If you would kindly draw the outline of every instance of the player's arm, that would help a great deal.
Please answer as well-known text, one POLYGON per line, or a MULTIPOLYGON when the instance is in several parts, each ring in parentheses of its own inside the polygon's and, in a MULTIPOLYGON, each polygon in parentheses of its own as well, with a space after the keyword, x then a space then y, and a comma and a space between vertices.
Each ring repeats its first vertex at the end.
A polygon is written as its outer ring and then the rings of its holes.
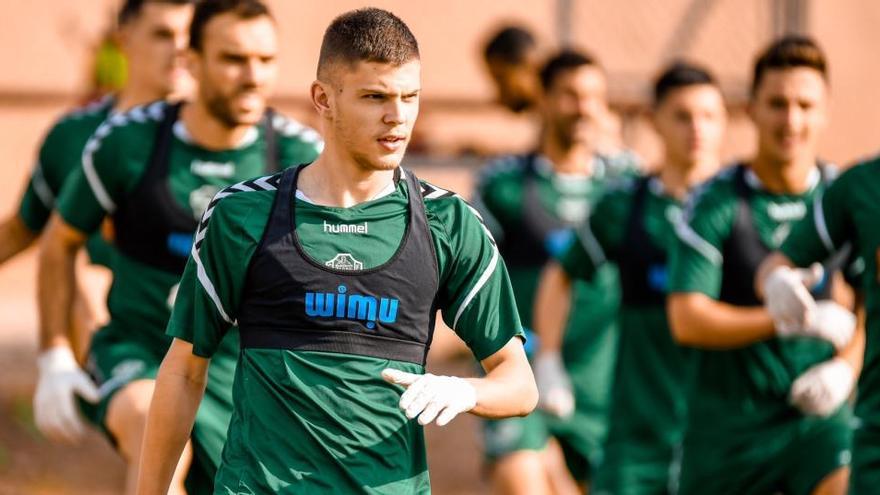
POLYGON ((674 340, 683 345, 707 349, 730 349, 744 347, 756 342, 772 338, 775 334, 774 323, 765 308, 739 307, 719 301, 722 273, 723 257, 720 249, 728 236, 735 217, 735 201, 716 200, 718 196, 707 191, 694 199, 689 207, 688 219, 678 221, 675 227, 676 236, 669 249, 670 273, 670 292, 667 302, 668 317, 674 340))
POLYGON ((772 319, 764 308, 747 308, 730 305, 716 300, 704 294, 696 292, 670 293, 667 304, 669 319, 674 338, 680 345, 709 349, 731 349, 747 346, 753 343, 773 337, 775 333, 772 319))
POLYGON ((70 441, 78 440, 85 429, 75 407, 75 395, 90 401, 97 401, 98 394, 94 384, 82 370, 74 358, 71 341, 72 319, 76 291, 75 260, 79 249, 86 241, 87 233, 95 231, 114 206, 113 202, 122 180, 128 176, 128 171, 119 170, 110 146, 100 146, 94 136, 83 154, 82 168, 73 171, 62 189, 41 241, 38 268, 39 341, 41 353, 38 359, 39 378, 34 403, 34 410, 37 427, 49 438, 70 441))
POLYGON ((32 245, 37 238, 38 234, 30 229, 24 222, 19 215, 15 214, 7 218, 0 226, 0 264, 4 263, 9 259, 32 245))
POLYGON ((38 301, 40 312, 40 349, 44 350, 60 346, 71 347, 70 336, 68 335, 76 285, 75 278, 75 262, 78 251, 85 244, 86 234, 69 225, 57 214, 53 214, 46 229, 41 245, 38 261, 38 301))
POLYGON ((618 241, 609 226, 623 217, 619 209, 614 207, 617 202, 611 194, 599 201, 593 215, 576 233, 574 240, 569 248, 558 255, 558 259, 549 261, 542 271, 535 296, 533 326, 540 343, 534 362, 535 376, 540 395, 538 407, 563 418, 574 411, 574 399, 569 378, 562 361, 561 349, 571 310, 573 279, 591 279, 597 270, 606 263, 606 254, 618 241))
POLYGON ((139 495, 166 494, 181 454, 190 436, 198 408, 204 394, 207 378, 209 359, 195 355, 192 343, 175 338, 159 369, 148 416, 142 449, 137 491, 139 495))
POLYGON ((204 394, 207 371, 211 356, 216 352, 224 335, 233 324, 247 268, 265 224, 258 225, 252 230, 247 230, 244 226, 251 210, 218 199, 225 191, 221 191, 203 215, 196 238, 202 240, 194 245, 180 282, 166 333, 174 339, 157 376, 156 386, 147 419, 138 484, 138 494, 166 494, 171 481, 173 473, 193 426, 197 410, 204 394))
POLYGON ((441 284, 439 298, 444 320, 468 346, 485 368, 486 374, 483 378, 464 378, 429 374, 417 375, 390 368, 382 372, 384 380, 406 387, 399 404, 409 418, 417 418, 422 425, 436 420, 438 425, 445 425, 460 413, 469 412, 487 417, 497 418, 527 414, 534 408, 538 394, 521 340, 523 335, 507 271, 491 236, 475 212, 458 197, 444 198, 428 218, 440 218, 432 224, 440 271, 441 284))

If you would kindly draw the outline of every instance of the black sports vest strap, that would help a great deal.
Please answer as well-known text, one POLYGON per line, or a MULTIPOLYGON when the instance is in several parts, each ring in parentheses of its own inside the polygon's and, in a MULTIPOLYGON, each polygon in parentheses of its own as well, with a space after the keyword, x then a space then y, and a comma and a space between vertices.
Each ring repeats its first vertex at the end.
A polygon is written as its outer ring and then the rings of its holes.
POLYGON ((629 306, 663 306, 666 298, 666 252, 655 245, 645 227, 645 208, 649 194, 649 185, 654 176, 647 176, 639 179, 633 192, 632 204, 623 241, 616 257, 620 275, 623 303, 629 306))
POLYGON ((521 221, 515 225, 504 225, 504 236, 499 244, 499 249, 507 265, 511 267, 540 267, 550 258, 545 243, 547 238, 553 231, 568 228, 563 222, 548 212, 540 198, 539 189, 537 163, 539 154, 533 152, 524 157, 522 204, 522 210, 521 221))
POLYGON ((314 260, 300 246, 296 231, 296 209, 295 192, 302 166, 282 173, 267 226, 249 267, 239 318, 242 347, 331 352, 375 357, 424 364, 433 333, 439 288, 437 261, 418 180, 410 170, 406 172, 408 199, 408 220, 404 235, 396 253, 385 263, 376 267, 354 271, 337 269, 314 260), (382 319, 382 308, 394 308, 394 317, 382 319), (355 316, 351 306, 356 304, 360 308, 355 316))

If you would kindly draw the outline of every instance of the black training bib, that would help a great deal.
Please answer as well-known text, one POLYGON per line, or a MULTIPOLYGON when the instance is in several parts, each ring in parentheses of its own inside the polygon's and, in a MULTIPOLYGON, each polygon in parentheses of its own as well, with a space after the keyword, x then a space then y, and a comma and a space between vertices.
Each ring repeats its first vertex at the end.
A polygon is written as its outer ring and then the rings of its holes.
POLYGON ((645 205, 649 191, 649 185, 654 176, 639 178, 636 184, 623 242, 615 256, 620 276, 623 303, 628 306, 661 306, 665 304, 668 286, 667 255, 665 250, 655 245, 645 228, 645 205))
MULTIPOLYGON (((179 205, 172 194, 168 180, 170 150, 173 138, 173 126, 178 119, 181 103, 166 106, 163 118, 158 127, 146 171, 132 193, 121 202, 113 215, 114 245, 125 255, 151 267, 178 274, 183 272, 198 224, 192 212, 179 205)), ((276 136, 272 125, 273 111, 267 108, 263 123, 267 154, 265 171, 273 173, 278 171, 276 136)))
POLYGON ((397 252, 385 263, 374 268, 359 270, 345 270, 329 267, 311 258, 300 245, 295 226, 297 180, 304 166, 282 172, 269 221, 249 267, 238 318, 242 348, 271 348, 352 354, 424 364, 434 329, 439 285, 438 265, 417 178, 411 171, 406 171, 406 184, 408 192, 408 223, 397 252))

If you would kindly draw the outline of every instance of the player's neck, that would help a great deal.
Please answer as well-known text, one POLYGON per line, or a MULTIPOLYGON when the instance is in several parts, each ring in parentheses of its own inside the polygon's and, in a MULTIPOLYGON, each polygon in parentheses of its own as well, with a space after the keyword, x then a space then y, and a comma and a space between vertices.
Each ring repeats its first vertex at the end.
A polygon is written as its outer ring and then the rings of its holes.
POLYGON ((575 143, 571 144, 563 143, 558 139, 545 132, 538 151, 551 162, 556 173, 569 174, 577 174, 590 175, 592 171, 593 150, 582 143, 575 143))
POLYGON ((816 156, 806 155, 793 160, 782 161, 759 151, 758 155, 748 165, 759 179, 767 191, 777 194, 800 194, 806 192, 810 187, 810 176, 816 165, 816 156))
POLYGON ((665 190, 671 196, 679 200, 683 200, 693 188, 707 179, 718 169, 719 163, 717 160, 707 160, 694 162, 684 161, 676 161, 668 156, 661 170, 659 176, 665 190))
POLYGON ((394 180, 394 169, 388 170, 368 170, 360 166, 353 160, 349 158, 342 157, 328 146, 317 160, 303 170, 299 177, 298 188, 311 200, 318 205, 334 207, 351 207, 370 200, 374 198, 394 180))
POLYGON ((192 140, 195 144, 205 149, 218 151, 232 149, 240 145, 252 125, 241 125, 230 127, 215 117, 207 108, 202 100, 197 100, 183 106, 181 110, 180 118, 192 140))
POLYGON ((168 96, 167 93, 148 87, 130 82, 121 90, 116 95, 114 105, 114 111, 119 112, 125 112, 136 106, 146 104, 157 100, 164 99, 168 96))

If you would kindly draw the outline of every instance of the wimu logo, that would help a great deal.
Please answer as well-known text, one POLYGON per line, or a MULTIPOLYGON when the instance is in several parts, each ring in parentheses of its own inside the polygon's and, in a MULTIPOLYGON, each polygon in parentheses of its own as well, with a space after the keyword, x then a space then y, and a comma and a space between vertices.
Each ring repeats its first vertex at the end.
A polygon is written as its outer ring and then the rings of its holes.
POLYGON ((369 295, 353 294, 347 294, 347 287, 343 285, 338 285, 337 292, 323 293, 306 292, 305 297, 305 314, 310 317, 358 320, 363 321, 367 329, 374 329, 377 321, 384 323, 392 323, 396 321, 399 303, 398 299, 390 298, 378 298, 369 295))

